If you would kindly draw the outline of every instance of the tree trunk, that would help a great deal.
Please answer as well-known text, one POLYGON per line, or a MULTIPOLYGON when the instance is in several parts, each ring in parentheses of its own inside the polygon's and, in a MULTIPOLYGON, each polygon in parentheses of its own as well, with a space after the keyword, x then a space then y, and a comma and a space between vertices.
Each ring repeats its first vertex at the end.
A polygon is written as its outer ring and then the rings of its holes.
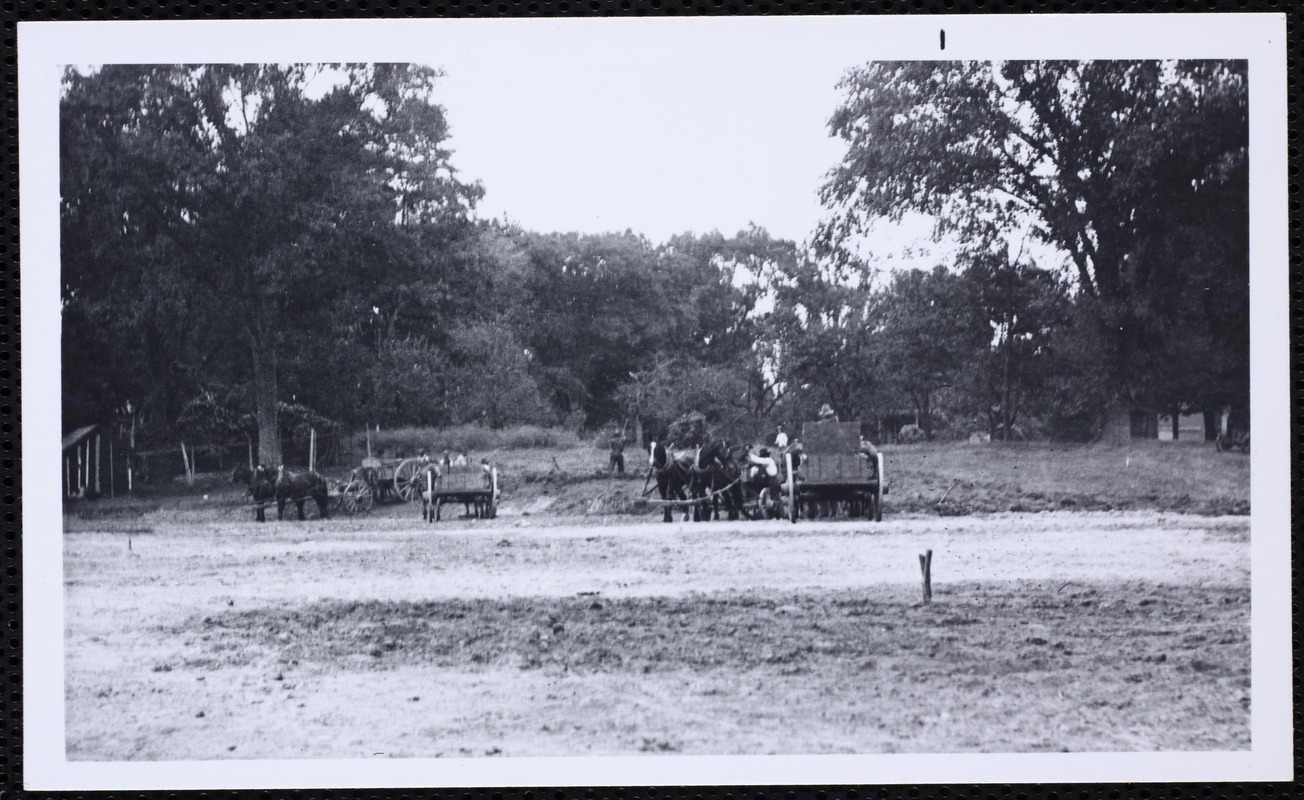
POLYGON ((258 458, 261 465, 275 468, 283 465, 282 451, 277 418, 278 394, 278 366, 273 331, 270 321, 270 311, 264 310, 254 331, 251 346, 253 361, 256 418, 258 429, 258 458))
POLYGON ((1180 418, 1180 411, 1175 409, 1172 414, 1171 421, 1172 440, 1177 442, 1179 438, 1180 418))
POLYGON ((1120 445, 1129 443, 1131 439, 1131 431, 1130 412, 1128 407, 1120 398, 1111 401, 1106 411, 1102 435, 1102 443, 1120 445))
POLYGON ((1203 421, 1204 437, 1204 441, 1214 441, 1217 437, 1219 430, 1219 415, 1213 412, 1207 410, 1202 412, 1203 421))
POLYGON ((919 407, 920 419, 920 426, 927 441, 932 441, 933 437, 933 427, 931 417, 931 402, 930 392, 924 392, 922 395, 922 402, 919 407))
POLYGON ((1007 318, 1005 334, 1006 341, 1004 349, 1002 410, 1003 424, 1001 440, 1007 443, 1010 439, 1010 429, 1012 424, 1011 411, 1011 398, 1012 394, 1010 369, 1011 365, 1011 355, 1012 341, 1010 335, 1010 323, 1007 318))

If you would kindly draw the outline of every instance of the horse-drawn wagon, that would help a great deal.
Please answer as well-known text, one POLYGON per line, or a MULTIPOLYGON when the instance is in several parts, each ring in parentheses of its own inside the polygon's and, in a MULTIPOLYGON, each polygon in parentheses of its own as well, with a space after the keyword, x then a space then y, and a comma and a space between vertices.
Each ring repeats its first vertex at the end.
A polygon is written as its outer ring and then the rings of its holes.
POLYGON ((429 463, 429 461, 418 457, 388 460, 368 455, 350 474, 348 478, 338 483, 333 493, 341 510, 353 514, 370 510, 375 502, 406 502, 417 498, 421 490, 421 478, 429 463))
POLYGON ((807 517, 832 516, 843 513, 853 517, 863 517, 881 521, 883 496, 886 492, 883 455, 869 452, 861 446, 858 422, 820 422, 806 424, 802 430, 803 449, 800 455, 790 450, 785 457, 786 473, 784 487, 789 518, 794 522, 804 513, 807 517))
POLYGON ((447 466, 440 470, 423 471, 418 477, 419 493, 423 501, 423 519, 431 523, 440 519, 442 506, 447 503, 463 503, 470 516, 479 519, 492 519, 496 517, 500 489, 497 469, 486 462, 478 466, 447 466))

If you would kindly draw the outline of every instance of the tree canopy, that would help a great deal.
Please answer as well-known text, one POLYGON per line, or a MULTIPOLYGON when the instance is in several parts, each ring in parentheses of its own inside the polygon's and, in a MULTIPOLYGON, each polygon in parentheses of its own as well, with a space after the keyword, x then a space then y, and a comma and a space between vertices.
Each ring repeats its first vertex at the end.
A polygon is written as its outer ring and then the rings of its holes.
POLYGON ((1238 62, 884 62, 851 69, 828 127, 847 147, 821 190, 828 216, 804 246, 761 229, 681 234, 658 244, 635 232, 542 232, 474 217, 484 188, 459 177, 435 70, 412 65, 210 65, 114 66, 65 72, 61 114, 64 425, 103 421, 130 402, 135 418, 165 433, 206 440, 251 435, 265 463, 282 461, 280 437, 304 425, 557 424, 591 429, 610 423, 652 436, 687 426, 756 434, 786 422, 795 431, 822 403, 888 437, 907 421, 931 436, 985 428, 998 438, 1019 430, 1058 436, 1091 436, 1110 403, 1172 413, 1248 404, 1248 127, 1245 64, 1238 62), (941 260, 879 272, 853 245, 876 248, 876 224, 908 214, 929 214, 953 246, 941 260), (1061 255, 1066 271, 1037 259, 1047 251, 1061 255))
POLYGON ((831 118, 830 130, 847 143, 846 155, 824 185, 822 196, 831 213, 815 240, 823 253, 836 254, 879 218, 899 219, 907 210, 933 215, 938 231, 969 239, 1013 238, 1020 229, 1067 255, 1073 266, 1073 285, 1105 335, 1100 361, 1108 365, 1112 393, 1134 403, 1156 403, 1155 361, 1172 364, 1171 344, 1192 334, 1202 338, 1212 356, 1199 381, 1208 400, 1235 397, 1247 379, 1248 287, 1248 107, 1244 61, 1044 62, 881 62, 850 70, 841 85, 847 97, 831 118))

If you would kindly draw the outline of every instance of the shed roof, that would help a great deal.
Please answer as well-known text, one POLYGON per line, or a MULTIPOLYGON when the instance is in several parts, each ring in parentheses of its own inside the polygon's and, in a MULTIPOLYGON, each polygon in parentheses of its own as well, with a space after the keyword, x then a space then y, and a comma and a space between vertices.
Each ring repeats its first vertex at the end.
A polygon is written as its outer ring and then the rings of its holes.
POLYGON ((63 437, 62 449, 65 451, 78 444, 98 429, 99 425, 89 425, 74 430, 63 437))

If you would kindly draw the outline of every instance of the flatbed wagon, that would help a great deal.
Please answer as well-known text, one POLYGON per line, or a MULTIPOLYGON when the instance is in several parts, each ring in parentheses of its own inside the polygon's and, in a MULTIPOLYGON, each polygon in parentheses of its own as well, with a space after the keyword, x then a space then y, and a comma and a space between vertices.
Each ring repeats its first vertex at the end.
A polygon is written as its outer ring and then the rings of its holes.
POLYGON ((478 466, 451 466, 443 468, 442 474, 437 475, 434 471, 423 473, 424 484, 420 490, 423 502, 423 519, 431 523, 440 519, 442 506, 448 503, 462 503, 473 517, 479 519, 494 519, 496 515, 500 493, 498 469, 486 463, 478 466))
POLYGON ((788 516, 794 524, 802 514, 808 517, 835 516, 842 514, 881 521, 883 497, 887 490, 882 453, 867 453, 861 447, 858 422, 821 422, 805 424, 802 435, 803 449, 800 455, 790 450, 785 456, 786 474, 784 488, 788 516))

